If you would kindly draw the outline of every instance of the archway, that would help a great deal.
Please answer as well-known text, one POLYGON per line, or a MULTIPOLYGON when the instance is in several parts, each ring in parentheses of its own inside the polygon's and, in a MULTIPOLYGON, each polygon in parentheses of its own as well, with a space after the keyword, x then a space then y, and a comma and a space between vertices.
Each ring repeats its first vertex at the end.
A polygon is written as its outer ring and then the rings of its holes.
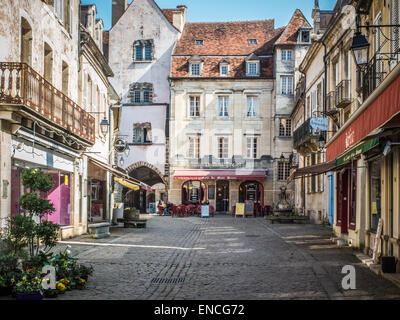
POLYGON ((239 201, 240 203, 244 203, 246 201, 254 201, 255 204, 259 204, 264 207, 264 189, 263 185, 259 182, 255 181, 246 181, 241 184, 239 188, 239 201))
POLYGON ((141 189, 137 191, 133 191, 126 188, 123 189, 123 196, 125 208, 129 207, 133 207, 137 209, 142 213, 147 213, 149 208, 150 203, 158 202, 160 199, 160 194, 165 193, 167 189, 167 184, 165 179, 159 169, 152 165, 148 163, 144 162, 139 162, 127 168, 128 173, 131 177, 144 183, 151 187, 157 186, 157 192, 153 188, 152 192, 145 188, 141 188, 141 189), (160 184, 164 185, 164 191, 159 186, 160 184))

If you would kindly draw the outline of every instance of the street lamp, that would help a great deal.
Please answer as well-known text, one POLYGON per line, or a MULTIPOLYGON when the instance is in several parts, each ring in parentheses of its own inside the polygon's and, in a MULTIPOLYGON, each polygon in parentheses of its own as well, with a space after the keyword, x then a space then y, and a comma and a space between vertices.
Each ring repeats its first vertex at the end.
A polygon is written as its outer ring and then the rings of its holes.
POLYGON ((368 41, 364 35, 358 30, 355 34, 353 38, 353 42, 351 48, 354 58, 358 67, 362 68, 368 64, 369 56, 369 49, 370 45, 368 41))
POLYGON ((110 125, 110 124, 106 118, 105 118, 101 121, 100 126, 100 128, 103 135, 103 136, 107 135, 110 125))
POLYGON ((323 134, 322 133, 319 137, 318 144, 318 146, 320 149, 324 149, 326 143, 325 138, 323 134))

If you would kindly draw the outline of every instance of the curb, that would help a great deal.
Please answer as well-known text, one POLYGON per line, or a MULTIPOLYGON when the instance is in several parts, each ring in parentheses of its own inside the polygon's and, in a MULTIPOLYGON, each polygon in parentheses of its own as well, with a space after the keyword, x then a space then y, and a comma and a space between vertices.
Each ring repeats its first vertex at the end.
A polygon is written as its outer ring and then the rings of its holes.
POLYGON ((400 287, 400 273, 392 274, 384 273, 383 274, 382 269, 380 264, 376 264, 374 263, 372 258, 364 254, 355 251, 354 255, 365 265, 372 271, 377 275, 382 277, 390 281, 397 286, 400 287))

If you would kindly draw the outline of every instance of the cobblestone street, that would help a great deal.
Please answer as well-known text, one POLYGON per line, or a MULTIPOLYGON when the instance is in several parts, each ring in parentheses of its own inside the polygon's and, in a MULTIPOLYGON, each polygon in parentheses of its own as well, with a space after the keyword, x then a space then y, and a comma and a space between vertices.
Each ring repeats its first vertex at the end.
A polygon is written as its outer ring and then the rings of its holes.
MULTIPOLYGON (((202 220, 198 218, 173 219, 169 217, 148 217, 147 229, 131 229, 115 228, 110 239, 94 240, 87 237, 73 239, 67 242, 83 263, 93 264, 95 271, 85 291, 74 290, 58 297, 62 299, 151 300, 193 300, 204 299, 211 300, 220 299, 224 300, 305 299, 400 299, 400 289, 388 281, 378 276, 362 265, 349 248, 339 249, 330 240, 331 232, 327 227, 311 225, 271 225, 262 219, 237 219, 227 216, 218 216, 213 219, 202 220), (357 271, 357 291, 345 291, 341 290, 342 267, 349 264, 355 266, 357 271)), ((67 244, 62 244, 56 249, 61 249, 67 244)))

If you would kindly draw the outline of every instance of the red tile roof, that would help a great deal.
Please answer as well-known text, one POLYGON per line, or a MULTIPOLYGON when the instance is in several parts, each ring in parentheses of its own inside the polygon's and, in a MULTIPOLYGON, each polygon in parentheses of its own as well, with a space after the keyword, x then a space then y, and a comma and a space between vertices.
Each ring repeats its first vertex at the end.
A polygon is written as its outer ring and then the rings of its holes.
POLYGON ((199 55, 204 59, 202 76, 196 78, 213 78, 220 77, 219 65, 222 60, 227 60, 229 63, 229 76, 224 78, 246 78, 246 72, 245 62, 247 57, 253 53, 260 57, 261 68, 260 77, 256 78, 272 78, 274 74, 273 46, 284 30, 284 28, 274 29, 274 20, 265 20, 261 21, 220 22, 216 23, 186 23, 182 36, 177 44, 173 54, 172 61, 171 78, 189 78, 189 59, 194 55, 199 55), (249 44, 250 39, 256 39, 258 44, 249 44), (200 45, 194 44, 196 40, 202 40, 204 44, 200 45))
POLYGON ((296 44, 297 42, 298 34, 299 30, 306 22, 309 26, 309 24, 307 20, 299 9, 296 9, 296 10, 289 23, 279 39, 277 40, 276 44, 280 45, 283 44, 296 44))

